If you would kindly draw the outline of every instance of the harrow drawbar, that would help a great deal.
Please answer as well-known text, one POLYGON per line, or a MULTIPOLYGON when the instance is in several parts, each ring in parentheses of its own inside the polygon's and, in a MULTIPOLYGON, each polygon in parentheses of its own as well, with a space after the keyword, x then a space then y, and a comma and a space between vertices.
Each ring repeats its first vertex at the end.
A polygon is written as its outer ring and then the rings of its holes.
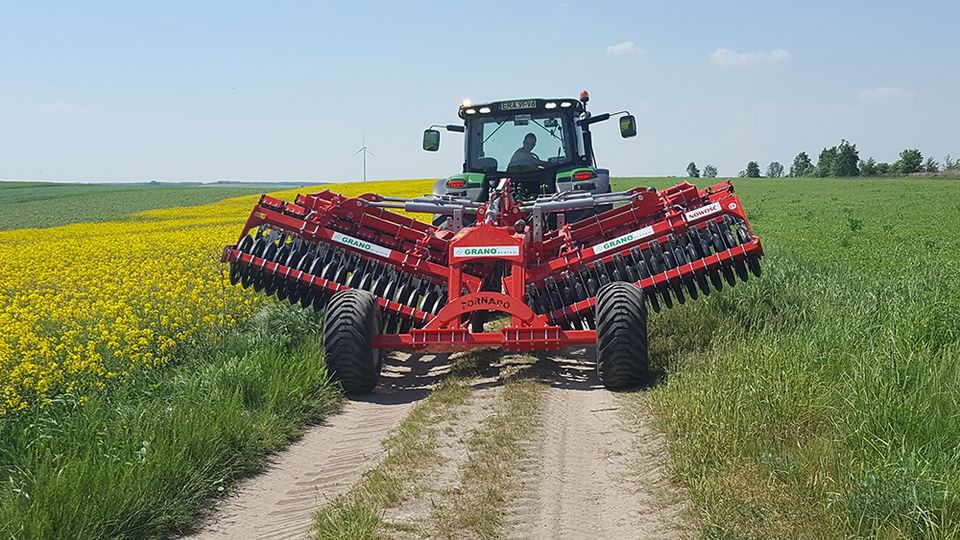
POLYGON ((373 351, 395 348, 447 351, 493 346, 520 351, 547 350, 594 343, 610 324, 601 304, 615 298, 660 311, 760 275, 761 243, 751 230, 732 184, 726 181, 701 191, 687 182, 663 191, 647 188, 599 195, 567 192, 524 202, 513 201, 508 180, 502 180, 484 204, 449 197, 389 198, 369 194, 350 199, 328 191, 298 196, 292 204, 264 195, 253 209, 237 244, 225 247, 223 261, 229 263, 231 282, 319 312, 355 314, 339 305, 347 300, 376 308, 369 314, 370 336, 358 332, 352 339, 369 339, 373 351), (396 213, 393 208, 447 217, 443 225, 433 226, 396 213), (509 314, 510 325, 488 333, 483 326, 490 312, 509 314), (584 208, 594 210, 592 215, 568 225, 566 215, 583 215, 584 208), (465 226, 468 215, 475 224, 465 226))

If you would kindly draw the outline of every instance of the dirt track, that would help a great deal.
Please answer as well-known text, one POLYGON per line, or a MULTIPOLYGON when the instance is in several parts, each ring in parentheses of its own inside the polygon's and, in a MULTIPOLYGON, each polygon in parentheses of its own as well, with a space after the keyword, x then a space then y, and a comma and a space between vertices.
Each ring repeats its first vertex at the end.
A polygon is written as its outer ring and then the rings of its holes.
POLYGON ((621 412, 624 396, 605 391, 596 378, 594 367, 584 360, 589 355, 582 351, 568 356, 551 358, 545 365, 548 373, 544 378, 552 384, 546 396, 539 435, 530 444, 527 462, 521 473, 524 489, 511 506, 509 536, 520 538, 685 538, 684 499, 665 478, 663 465, 666 457, 662 436, 648 425, 627 426, 621 412))
MULTIPOLYGON (((548 384, 536 433, 524 443, 525 455, 516 474, 519 488, 507 499, 501 536, 513 538, 676 538, 696 535, 684 521, 685 498, 664 476, 665 450, 662 436, 646 422, 631 420, 628 427, 621 410, 627 399, 643 399, 642 395, 618 395, 603 390, 586 358, 593 354, 582 351, 568 356, 545 359, 518 367, 548 384)), ((308 538, 313 511, 349 489, 382 456, 380 442, 397 425, 447 366, 431 357, 411 357, 411 363, 394 362, 387 369, 386 382, 370 400, 349 402, 342 414, 330 418, 328 423, 310 429, 303 439, 275 458, 264 473, 249 480, 223 503, 198 538, 308 538)), ((458 435, 442 438, 440 453, 451 457, 425 477, 443 478, 442 487, 420 485, 403 508, 387 511, 386 521, 421 522, 420 533, 412 537, 432 537, 431 511, 456 485, 456 471, 450 471, 467 453, 464 447, 467 433, 496 408, 490 386, 500 384, 496 378, 487 378, 478 383, 478 398, 470 401, 463 421, 453 426, 458 435)), ((506 366, 494 365, 493 373, 506 366)))

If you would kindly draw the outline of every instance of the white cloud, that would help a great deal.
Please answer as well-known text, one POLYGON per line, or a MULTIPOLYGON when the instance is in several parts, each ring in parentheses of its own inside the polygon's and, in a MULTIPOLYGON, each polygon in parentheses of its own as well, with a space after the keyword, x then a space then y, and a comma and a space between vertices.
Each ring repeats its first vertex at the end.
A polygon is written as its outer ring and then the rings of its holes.
POLYGON ((724 48, 719 48, 710 53, 710 61, 718 66, 727 67, 741 67, 772 63, 777 63, 789 59, 790 55, 788 51, 781 49, 777 49, 769 51, 762 51, 742 53, 724 48))
POLYGON ((879 100, 906 97, 910 95, 909 92, 897 87, 883 86, 876 86, 876 87, 865 89, 859 93, 859 98, 867 100, 879 100))
POLYGON ((607 47, 606 54, 611 56, 632 55, 637 55, 644 54, 644 51, 640 48, 632 41, 627 41, 619 43, 607 47))

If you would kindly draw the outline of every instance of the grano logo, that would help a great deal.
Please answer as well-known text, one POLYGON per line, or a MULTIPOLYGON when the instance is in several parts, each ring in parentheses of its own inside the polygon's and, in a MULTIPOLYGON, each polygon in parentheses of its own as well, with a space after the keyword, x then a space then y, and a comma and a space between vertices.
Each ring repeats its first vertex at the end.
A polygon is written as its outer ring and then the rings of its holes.
POLYGON ((378 245, 355 238, 335 231, 332 236, 333 241, 364 251, 387 258, 391 256, 391 250, 382 246, 378 245))
POLYGON ((595 254, 599 254, 649 236, 653 234, 653 230, 651 226, 648 226, 593 246, 592 247, 595 254))
POLYGON ((473 246, 469 247, 455 247, 453 256, 457 258, 472 257, 510 257, 519 255, 519 246, 473 246))

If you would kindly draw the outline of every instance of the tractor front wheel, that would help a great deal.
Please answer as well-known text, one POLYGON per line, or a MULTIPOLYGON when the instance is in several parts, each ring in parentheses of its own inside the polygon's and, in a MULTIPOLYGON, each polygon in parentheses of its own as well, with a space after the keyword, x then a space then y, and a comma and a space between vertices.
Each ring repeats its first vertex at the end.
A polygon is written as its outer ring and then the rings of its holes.
POLYGON ((335 293, 326 308, 324 319, 324 340, 325 360, 330 377, 341 384, 346 394, 361 394, 371 392, 377 384, 382 363, 381 351, 373 347, 373 336, 379 333, 383 326, 381 309, 371 293, 357 289, 347 289, 335 293))
POLYGON ((633 284, 625 282, 615 282, 602 287, 597 295, 596 325, 597 329, 597 370, 598 376, 604 387, 610 390, 619 390, 637 386, 643 383, 647 377, 649 366, 647 344, 647 314, 643 290, 633 284))

